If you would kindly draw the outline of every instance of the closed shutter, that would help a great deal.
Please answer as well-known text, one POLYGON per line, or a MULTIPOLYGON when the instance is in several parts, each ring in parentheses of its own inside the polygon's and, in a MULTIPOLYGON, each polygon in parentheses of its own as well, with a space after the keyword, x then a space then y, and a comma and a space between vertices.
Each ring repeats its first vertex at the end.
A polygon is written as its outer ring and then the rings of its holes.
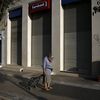
POLYGON ((43 51, 42 47, 43 43, 42 42, 43 40, 42 39, 43 25, 43 18, 37 15, 36 17, 36 14, 32 21, 32 65, 39 65, 40 64, 41 66, 42 54, 42 49, 43 51))
POLYGON ((76 59, 77 61, 77 55, 76 57, 77 53, 76 55, 77 51, 76 53, 77 45, 77 40, 76 25, 76 10, 77 9, 73 8, 68 9, 70 8, 65 8, 64 13, 64 64, 65 68, 64 69, 68 71, 69 71, 73 68, 77 66, 77 64, 76 66, 77 62, 76 59))
POLYGON ((32 66, 36 66, 34 67, 42 65, 43 59, 43 58, 47 53, 51 51, 51 16, 50 12, 45 12, 47 13, 38 13, 33 15, 32 18, 32 66))
POLYGON ((21 65, 22 55, 22 19, 20 18, 15 18, 17 19, 12 19, 11 22, 11 64, 17 65, 21 65))
POLYGON ((64 8, 64 55, 65 53, 64 62, 65 70, 73 72, 79 71, 78 72, 81 74, 89 75, 91 72, 91 3, 88 1, 83 1, 80 3, 68 5, 65 7, 64 8))

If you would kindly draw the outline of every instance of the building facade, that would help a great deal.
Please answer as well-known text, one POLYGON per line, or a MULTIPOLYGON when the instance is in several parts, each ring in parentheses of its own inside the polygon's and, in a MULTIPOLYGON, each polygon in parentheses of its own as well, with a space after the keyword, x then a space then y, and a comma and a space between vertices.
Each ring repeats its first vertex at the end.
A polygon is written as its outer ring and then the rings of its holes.
POLYGON ((6 38, 4 42, 3 41, 3 45, 5 45, 5 51, 3 55, 3 66, 7 65, 18 66, 29 67, 33 69, 38 69, 41 67, 43 60, 44 56, 49 52, 51 52, 54 57, 53 65, 55 74, 60 72, 65 73, 69 72, 73 73, 77 73, 81 76, 86 77, 94 77, 100 74, 100 52, 99 54, 100 48, 100 36, 99 29, 100 31, 99 24, 99 18, 100 14, 99 11, 100 11, 99 7, 100 1, 98 0, 44 0, 21 0, 23 1, 19 2, 15 5, 9 8, 7 12, 7 21, 6 38))

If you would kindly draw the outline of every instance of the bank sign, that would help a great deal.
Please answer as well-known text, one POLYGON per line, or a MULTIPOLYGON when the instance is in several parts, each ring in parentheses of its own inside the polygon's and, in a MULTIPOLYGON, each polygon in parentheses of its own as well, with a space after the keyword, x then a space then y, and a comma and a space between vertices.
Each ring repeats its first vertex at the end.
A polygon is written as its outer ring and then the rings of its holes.
POLYGON ((62 5, 68 4, 80 1, 81 0, 62 0, 62 5))
POLYGON ((30 4, 29 5, 29 12, 32 13, 38 12, 38 11, 50 9, 50 0, 42 0, 40 1, 34 2, 30 4))

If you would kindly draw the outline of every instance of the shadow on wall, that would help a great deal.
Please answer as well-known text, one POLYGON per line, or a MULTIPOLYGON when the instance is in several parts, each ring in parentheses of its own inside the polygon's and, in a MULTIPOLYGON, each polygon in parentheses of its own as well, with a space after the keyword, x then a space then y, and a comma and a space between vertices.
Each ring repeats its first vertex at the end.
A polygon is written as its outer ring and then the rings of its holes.
POLYGON ((94 61, 96 62, 92 62, 92 76, 95 77, 100 76, 100 61, 94 61))

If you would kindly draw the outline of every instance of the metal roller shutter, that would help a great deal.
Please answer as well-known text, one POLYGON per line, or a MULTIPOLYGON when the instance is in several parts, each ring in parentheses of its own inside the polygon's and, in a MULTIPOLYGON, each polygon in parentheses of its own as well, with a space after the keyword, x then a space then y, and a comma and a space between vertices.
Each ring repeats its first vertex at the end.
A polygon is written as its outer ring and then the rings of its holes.
POLYGON ((64 69, 68 71, 74 72, 78 72, 84 74, 90 74, 91 70, 91 5, 90 7, 91 3, 88 1, 83 1, 83 2, 75 4, 68 5, 65 7, 64 8, 64 55, 65 53, 64 61, 65 67, 64 69))
POLYGON ((20 18, 15 18, 17 19, 12 19, 11 22, 11 64, 16 65, 21 65, 22 61, 21 63, 22 59, 22 19, 20 18))
POLYGON ((50 12, 45 12, 47 13, 38 13, 33 15, 32 18, 32 66, 38 66, 42 65, 42 61, 44 56, 49 52, 51 51, 51 16, 50 12))
POLYGON ((65 22, 64 27, 64 53, 65 51, 64 55, 65 54, 64 58, 65 70, 69 71, 70 70, 74 67, 78 66, 76 65, 77 61, 76 63, 77 56, 76 55, 77 51, 76 53, 77 45, 77 38, 76 34, 77 36, 76 31, 76 9, 74 8, 69 8, 71 9, 65 8, 64 15, 64 22, 65 20, 64 24, 65 22))

